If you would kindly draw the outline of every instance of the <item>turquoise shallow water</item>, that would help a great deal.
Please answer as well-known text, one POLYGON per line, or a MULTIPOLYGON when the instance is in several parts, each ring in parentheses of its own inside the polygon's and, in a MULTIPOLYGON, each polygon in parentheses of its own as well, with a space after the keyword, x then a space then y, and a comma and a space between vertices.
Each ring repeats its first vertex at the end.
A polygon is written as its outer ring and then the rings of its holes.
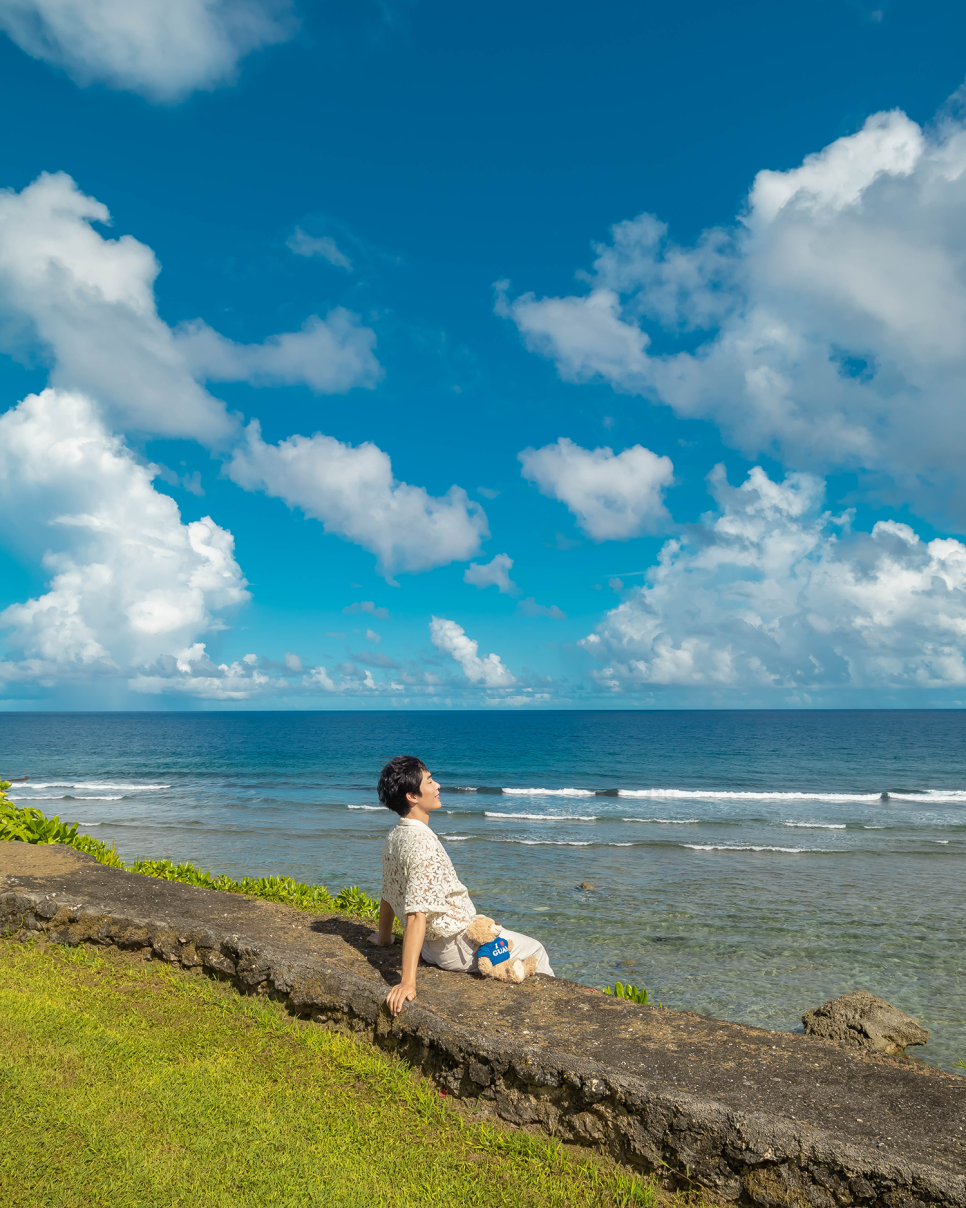
POLYGON ((116 844, 121 855, 164 856, 235 874, 284 874, 336 888, 354 883, 378 895, 382 840, 395 818, 377 804, 373 787, 384 759, 401 752, 420 754, 446 789, 436 825, 479 909, 545 940, 557 973, 600 985, 618 979, 643 984, 664 1004, 787 1031, 799 1027, 802 1010, 848 990, 866 987, 917 1017, 933 1033, 923 1059, 950 1069, 966 1048, 966 713, 886 712, 435 713, 0 714, 0 774, 32 778, 11 793, 116 844))

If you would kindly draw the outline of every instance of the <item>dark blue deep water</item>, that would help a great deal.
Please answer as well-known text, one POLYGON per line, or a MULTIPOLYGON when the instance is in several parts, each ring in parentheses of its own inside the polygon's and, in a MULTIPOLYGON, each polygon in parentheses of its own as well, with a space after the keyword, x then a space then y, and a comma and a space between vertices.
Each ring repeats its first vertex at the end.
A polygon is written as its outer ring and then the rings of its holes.
POLYGON ((867 988, 915 1016, 933 1033, 923 1059, 950 1069, 966 1052, 966 720, 964 712, 838 712, 282 713, 0 714, 0 775, 32 777, 11 793, 116 844, 121 856, 165 856, 233 874, 283 874, 337 888, 353 883, 378 896, 382 840, 395 817, 378 806, 373 789, 383 760, 397 753, 419 754, 447 789, 435 823, 478 907, 511 927, 543 937, 557 973, 600 985, 619 979, 645 985, 664 1004, 777 1029, 795 1029, 803 1010, 850 989, 867 988))

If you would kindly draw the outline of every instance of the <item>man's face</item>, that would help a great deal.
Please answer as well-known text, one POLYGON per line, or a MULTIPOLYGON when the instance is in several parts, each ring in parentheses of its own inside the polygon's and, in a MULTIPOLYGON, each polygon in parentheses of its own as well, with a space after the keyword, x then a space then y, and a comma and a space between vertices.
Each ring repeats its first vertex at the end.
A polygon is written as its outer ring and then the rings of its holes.
POLYGON ((408 794, 407 798, 411 804, 418 804, 427 811, 441 808, 440 793, 440 787, 428 770, 423 770, 419 793, 415 800, 413 794, 408 794))

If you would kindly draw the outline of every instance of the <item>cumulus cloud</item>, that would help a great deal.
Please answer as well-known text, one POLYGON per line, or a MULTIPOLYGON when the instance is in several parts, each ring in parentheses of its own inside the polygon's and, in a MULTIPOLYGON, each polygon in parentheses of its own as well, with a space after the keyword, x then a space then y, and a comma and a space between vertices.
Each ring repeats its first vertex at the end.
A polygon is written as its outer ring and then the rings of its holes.
POLYGON ((651 341, 646 334, 623 320, 619 296, 611 289, 598 288, 581 297, 550 298, 538 299, 531 293, 520 296, 510 304, 505 295, 506 282, 497 285, 497 313, 514 321, 531 349, 555 360, 559 372, 564 379, 581 382, 600 377, 615 383, 642 377, 648 366, 647 346, 651 341))
POLYGON ((173 330, 158 316, 153 289, 159 266, 152 250, 128 235, 108 240, 93 225, 110 223, 108 208, 82 193, 68 175, 45 173, 21 192, 0 191, 0 343, 8 352, 39 353, 50 362, 50 384, 86 394, 100 405, 114 425, 166 436, 188 436, 212 446, 229 440, 237 430, 237 420, 201 385, 205 379, 247 380, 255 384, 303 382, 320 391, 348 390, 353 385, 372 386, 382 374, 372 352, 375 335, 341 307, 322 320, 312 315, 301 331, 273 336, 263 345, 237 345, 198 321, 173 330))
MULTIPOLYGON (((51 578, 44 595, 6 608, 0 619, 29 679, 46 674, 116 674, 188 647, 201 635, 224 627, 223 614, 248 600, 244 577, 234 557, 232 534, 207 517, 184 525, 175 502, 152 487, 153 468, 138 463, 120 439, 106 431, 88 399, 50 389, 28 398, 0 418, 0 489, 7 537, 31 549, 47 547, 43 563, 51 578)), ((25 677, 8 665, 13 678, 25 677)))
POLYGON ((514 561, 506 553, 495 555, 491 561, 485 564, 471 563, 464 573, 464 582, 482 589, 492 585, 497 587, 500 593, 512 595, 518 594, 520 588, 508 577, 514 561))
MULTIPOLYGON (((24 355, 39 353, 49 361, 51 385, 83 394, 95 402, 110 427, 172 437, 189 437, 223 451, 242 439, 229 468, 238 484, 277 495, 322 521, 328 529, 377 553, 382 567, 414 572, 474 556, 487 529, 484 511, 455 486, 442 498, 433 498, 423 489, 394 481, 388 456, 371 443, 352 448, 326 436, 294 437, 278 446, 264 445, 256 422, 242 436, 238 419, 202 385, 207 380, 247 381, 255 386, 303 383, 320 392, 342 392, 354 387, 373 388, 383 374, 374 354, 375 334, 347 310, 337 307, 323 319, 311 315, 300 331, 270 336, 263 344, 245 345, 229 340, 199 320, 172 329, 157 314, 153 284, 160 268, 151 249, 127 235, 107 240, 93 225, 110 223, 110 214, 101 203, 81 193, 69 175, 43 174, 20 193, 0 192, 0 347, 24 355)), ((192 477, 182 483, 188 490, 200 490, 200 480, 192 477)))
POLYGON ((538 449, 529 448, 518 454, 524 477, 536 483, 543 494, 562 501, 576 518, 580 528, 596 541, 630 538, 658 527, 670 519, 663 505, 663 491, 673 480, 673 465, 668 457, 657 455, 638 444, 615 455, 611 448, 585 449, 566 438, 560 438, 557 442, 538 449))
POLYGON ((516 683, 515 677, 502 663, 498 655, 492 652, 481 659, 478 655, 478 642, 468 637, 464 629, 454 621, 434 616, 430 623, 430 634, 432 642, 438 649, 451 656, 460 666, 468 681, 490 688, 509 687, 516 683))
MULTIPOLYGON (((44 593, 0 611, 7 655, 0 658, 0 682, 9 694, 32 693, 57 685, 75 684, 92 699, 116 701, 119 687, 142 694, 229 701, 398 693, 399 686, 349 662, 332 669, 309 665, 291 651, 278 664, 252 653, 230 661, 217 661, 204 639, 225 629, 228 617, 250 598, 236 558, 232 534, 207 517, 184 524, 174 501, 151 485, 158 467, 141 463, 120 438, 107 430, 92 403, 81 395, 49 389, 24 401, 0 417, 0 497, 7 543, 32 555, 40 548, 49 581, 44 593)), ((391 659, 372 655, 372 666, 381 669, 395 667, 391 659)), ((373 617, 386 613, 368 602, 373 617)))
POLYGON ((357 662, 367 662, 380 669, 397 667, 393 661, 380 655, 357 655, 354 662, 345 662, 330 670, 323 666, 307 666, 299 656, 289 653, 280 664, 252 653, 229 663, 216 663, 202 643, 197 643, 173 656, 162 656, 151 666, 141 671, 129 681, 129 687, 140 694, 177 696, 202 699, 243 701, 268 700, 282 702, 322 696, 350 697, 395 696, 404 687, 386 677, 376 682, 370 669, 357 667, 357 662))
POLYGON ((232 79, 241 58, 256 49, 289 39, 295 29, 286 0, 115 0, 0 0, 0 26, 28 55, 62 68, 80 85, 99 82, 118 89, 136 92, 156 101, 174 102, 197 89, 211 89, 232 79))
POLYGON ((750 456, 766 449, 796 468, 863 467, 888 474, 928 507, 957 493, 956 515, 966 516, 966 499, 959 484, 959 451, 966 437, 966 224, 966 126, 946 115, 925 131, 899 111, 876 114, 855 134, 837 140, 792 170, 758 172, 742 212, 731 228, 708 230, 692 247, 674 245, 663 223, 648 213, 614 226, 609 243, 600 245, 584 292, 561 298, 507 297, 502 282, 496 308, 513 319, 530 348, 553 359, 561 376, 571 381, 597 381, 668 404, 682 417, 703 417, 717 422, 729 440, 750 456), (667 337, 687 336, 688 351, 651 352, 651 331, 667 337))
POLYGON ((263 442, 258 422, 253 420, 246 430, 245 440, 235 451, 226 469, 232 480, 249 490, 260 489, 322 522, 326 531, 354 542, 376 554, 381 573, 389 575, 396 571, 415 573, 455 561, 467 560, 478 552, 480 540, 488 535, 485 513, 456 485, 441 497, 430 496, 425 489, 395 480, 389 456, 369 441, 354 447, 326 435, 294 436, 275 445, 263 442))
POLYGON ((269 386, 304 383, 319 393, 341 393, 356 387, 372 388, 381 380, 384 372, 372 352, 377 338, 371 329, 359 325, 359 317, 341 306, 330 311, 324 320, 314 315, 307 319, 301 331, 270 336, 262 345, 242 345, 228 339, 199 320, 183 325, 176 333, 177 346, 189 371, 199 380, 246 381, 255 386, 269 386))
POLYGON ((593 674, 603 686, 618 690, 644 685, 726 687, 732 689, 794 688, 941 688, 966 686, 966 545, 952 539, 921 540, 908 525, 880 520, 870 532, 850 532, 850 514, 837 517, 822 509, 823 481, 805 473, 790 474, 779 484, 756 467, 739 488, 730 487, 720 466, 708 480, 719 509, 692 528, 687 539, 667 541, 645 585, 630 594, 581 645, 605 666, 593 674))
POLYGON ((316 237, 310 235, 297 226, 285 244, 294 254, 308 258, 317 257, 323 258, 333 265, 351 272, 353 268, 351 260, 339 248, 334 239, 328 236, 316 237))

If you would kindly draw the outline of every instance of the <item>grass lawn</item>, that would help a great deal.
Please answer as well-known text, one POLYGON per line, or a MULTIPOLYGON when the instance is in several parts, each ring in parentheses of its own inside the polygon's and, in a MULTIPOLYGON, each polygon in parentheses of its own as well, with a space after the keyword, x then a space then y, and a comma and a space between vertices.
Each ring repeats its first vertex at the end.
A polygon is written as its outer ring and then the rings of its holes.
POLYGON ((262 1208, 267 1205, 363 1208, 370 1205, 612 1206, 669 1204, 676 1199, 596 1156, 575 1153, 548 1139, 470 1119, 399 1061, 364 1044, 288 1018, 274 1003, 243 997, 222 984, 156 963, 139 964, 119 954, 0 940, 0 1089, 5 1139, 0 1151, 0 1202, 7 1208, 194 1205, 262 1208))

